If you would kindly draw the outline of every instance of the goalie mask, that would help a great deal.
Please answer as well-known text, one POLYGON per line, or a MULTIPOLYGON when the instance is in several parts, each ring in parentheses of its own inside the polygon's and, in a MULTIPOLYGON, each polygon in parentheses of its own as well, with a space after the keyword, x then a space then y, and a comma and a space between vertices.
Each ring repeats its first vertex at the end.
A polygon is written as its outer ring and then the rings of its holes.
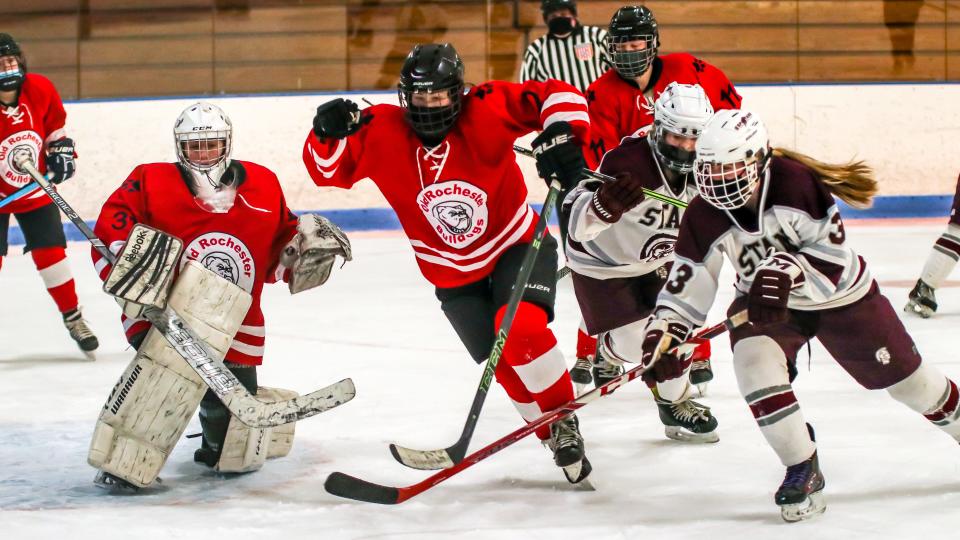
POLYGON ((21 49, 11 35, 4 33, 0 33, 0 92, 5 92, 18 90, 24 82, 27 70, 26 65, 21 49))
POLYGON ((461 111, 464 85, 464 65, 452 44, 425 44, 415 46, 406 59, 402 67, 398 87, 400 104, 405 110, 407 121, 421 140, 429 145, 436 145, 442 140, 455 123, 461 111))
POLYGON ((706 124, 696 144, 696 157, 694 161, 694 175, 699 194, 707 202, 718 209, 733 210, 744 206, 757 189, 762 175, 766 173, 771 155, 768 133, 763 123, 752 113, 739 110, 722 110, 714 114, 706 124))
POLYGON ((178 161, 188 180, 196 201, 203 209, 213 213, 226 213, 232 208, 236 192, 236 176, 228 171, 232 146, 232 123, 225 113, 218 107, 209 103, 199 102, 186 108, 179 116, 174 127, 174 134, 178 161))
POLYGON ((696 154, 695 149, 676 146, 677 142, 682 141, 690 147, 700 135, 705 125, 715 112, 701 85, 681 84, 673 81, 664 90, 657 99, 654 106, 654 126, 649 135, 652 148, 662 164, 673 171, 683 174, 691 172, 696 154))
POLYGON ((652 12, 645 6, 626 6, 620 8, 611 19, 606 40, 606 47, 611 62, 618 73, 624 78, 632 79, 640 76, 649 69, 657 55, 660 42, 658 24, 652 12))

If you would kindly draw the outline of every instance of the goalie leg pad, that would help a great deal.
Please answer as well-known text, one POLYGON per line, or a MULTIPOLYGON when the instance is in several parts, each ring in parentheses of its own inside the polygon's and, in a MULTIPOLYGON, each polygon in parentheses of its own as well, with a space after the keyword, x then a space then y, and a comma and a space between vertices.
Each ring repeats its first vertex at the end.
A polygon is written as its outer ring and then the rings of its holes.
MULTIPOLYGON (((170 346, 160 332, 152 328, 141 345, 137 354, 111 393, 97 421, 87 463, 141 488, 154 482, 171 451, 182 434, 207 389, 202 380, 170 346)), ((217 353, 225 354, 250 305, 250 294, 192 261, 184 268, 171 293, 169 302, 217 353)))
MULTIPOLYGON (((286 456, 292 448, 295 431, 295 422, 272 428, 261 429, 248 427, 234 418, 230 418, 220 458, 215 468, 218 472, 240 473, 256 471, 262 467, 266 459, 286 456)), ((266 402, 275 402, 295 398, 300 394, 290 390, 266 387, 259 387, 256 393, 259 400, 266 402)))

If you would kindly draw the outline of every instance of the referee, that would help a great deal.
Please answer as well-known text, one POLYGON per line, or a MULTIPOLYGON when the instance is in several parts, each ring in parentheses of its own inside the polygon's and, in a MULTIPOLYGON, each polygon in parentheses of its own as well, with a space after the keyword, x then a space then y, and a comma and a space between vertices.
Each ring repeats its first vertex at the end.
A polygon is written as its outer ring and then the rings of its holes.
POLYGON ((520 77, 522 82, 529 80, 544 81, 548 79, 558 79, 573 85, 581 92, 585 92, 590 84, 611 67, 606 57, 604 42, 606 35, 606 30, 599 27, 580 25, 577 19, 576 0, 542 0, 541 7, 543 18, 548 27, 548 33, 530 44, 524 54, 520 77))

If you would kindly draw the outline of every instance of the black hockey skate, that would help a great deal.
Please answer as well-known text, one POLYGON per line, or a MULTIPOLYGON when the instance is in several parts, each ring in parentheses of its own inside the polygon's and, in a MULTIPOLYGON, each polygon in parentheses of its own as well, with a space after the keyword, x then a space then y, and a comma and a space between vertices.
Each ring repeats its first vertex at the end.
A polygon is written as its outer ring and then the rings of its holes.
POLYGON ((924 318, 929 318, 936 312, 938 305, 935 298, 934 289, 927 284, 921 279, 919 279, 909 294, 908 301, 904 309, 904 311, 918 315, 924 318))
POLYGON ((576 384, 578 395, 583 393, 584 389, 590 385, 593 381, 591 372, 592 366, 592 357, 580 357, 576 359, 574 367, 570 371, 571 380, 576 384))
POLYGON ((552 436, 544 443, 553 453, 555 464, 563 469, 565 475, 570 483, 577 484, 585 480, 592 470, 590 462, 586 459, 583 439, 579 431, 579 423, 575 414, 564 419, 559 420, 550 426, 552 436))
POLYGON ((624 373, 622 366, 611 363, 598 352, 595 357, 592 371, 594 383, 596 387, 600 387, 624 373))
POLYGON ((690 399, 676 403, 672 403, 656 398, 660 418, 665 428, 665 434, 668 438, 680 441, 696 443, 714 443, 720 441, 717 433, 718 421, 712 414, 709 408, 690 399))
POLYGON ((704 359, 696 359, 692 361, 689 377, 690 383, 697 387, 700 397, 704 397, 707 391, 708 383, 713 380, 713 374, 711 365, 711 361, 708 357, 704 359))
MULTIPOLYGON (((111 494, 135 494, 140 492, 141 488, 127 481, 107 472, 99 470, 96 475, 93 482, 98 487, 106 490, 111 494)), ((160 483, 160 478, 156 478, 155 482, 160 483)))
POLYGON ((98 340, 88 326, 79 309, 75 309, 63 314, 64 325, 68 329, 70 336, 89 359, 95 360, 94 352, 99 346, 98 340))
POLYGON ((817 452, 815 451, 810 458, 798 464, 788 467, 783 481, 775 495, 775 503, 781 507, 781 517, 788 522, 795 522, 810 518, 825 511, 826 506, 822 491, 825 486, 825 481, 819 467, 817 452))

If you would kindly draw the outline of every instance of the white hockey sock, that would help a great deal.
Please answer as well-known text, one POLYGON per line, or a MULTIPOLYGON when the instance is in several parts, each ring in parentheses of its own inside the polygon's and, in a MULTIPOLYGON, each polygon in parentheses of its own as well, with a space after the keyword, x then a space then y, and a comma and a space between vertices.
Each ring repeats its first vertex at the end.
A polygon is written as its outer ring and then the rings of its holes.
POLYGON ((960 258, 960 226, 950 224, 947 229, 935 243, 921 273, 920 279, 935 289, 939 288, 952 271, 960 258))
POLYGON ((893 398, 903 403, 913 410, 922 414, 929 420, 954 438, 960 441, 960 394, 955 383, 944 375, 940 370, 923 361, 915 372, 903 380, 887 389, 893 398))

